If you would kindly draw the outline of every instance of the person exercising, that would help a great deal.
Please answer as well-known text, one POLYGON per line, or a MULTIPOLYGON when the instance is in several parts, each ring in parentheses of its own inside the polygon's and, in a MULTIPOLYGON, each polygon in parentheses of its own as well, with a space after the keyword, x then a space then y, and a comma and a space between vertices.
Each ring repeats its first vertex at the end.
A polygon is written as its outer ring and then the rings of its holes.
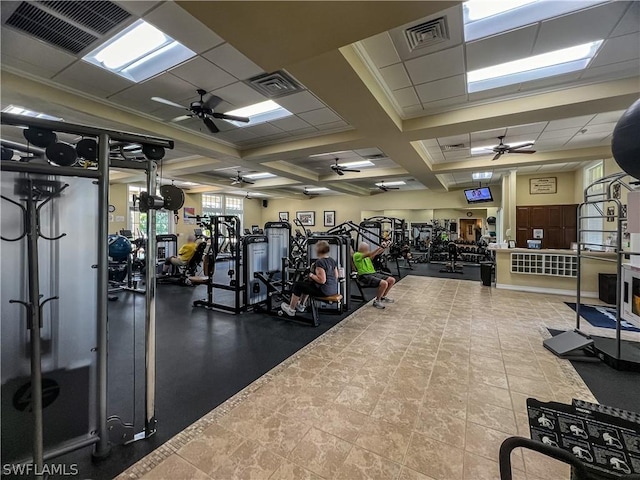
POLYGON ((166 258, 163 267, 163 274, 168 274, 169 270, 172 265, 178 267, 187 265, 196 252, 197 246, 195 235, 191 234, 187 238, 187 242, 180 248, 178 252, 178 256, 173 256, 166 258))
POLYGON ((358 273, 358 278, 364 286, 373 287, 377 287, 377 291, 376 298, 373 303, 374 308, 385 309, 385 303, 394 303, 394 300, 387 296, 396 281, 394 277, 375 271, 372 260, 383 252, 388 245, 385 243, 371 252, 368 244, 364 242, 359 244, 358 252, 353 255, 353 261, 358 273))
POLYGON ((322 240, 317 242, 315 246, 317 259, 312 265, 308 278, 303 281, 294 283, 292 289, 292 294, 290 303, 282 302, 281 308, 285 314, 292 317, 296 315, 296 311, 304 312, 305 308, 305 304, 309 296, 318 297, 326 297, 338 294, 338 270, 336 261, 329 256, 330 246, 327 241, 322 240))

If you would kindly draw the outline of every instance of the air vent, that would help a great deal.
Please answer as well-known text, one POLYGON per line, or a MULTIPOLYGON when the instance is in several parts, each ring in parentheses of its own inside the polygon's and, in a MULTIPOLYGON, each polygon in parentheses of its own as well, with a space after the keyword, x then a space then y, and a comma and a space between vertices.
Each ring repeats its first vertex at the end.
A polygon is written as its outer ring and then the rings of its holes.
POLYGON ((444 42, 450 39, 449 29, 446 17, 441 17, 436 19, 432 20, 407 28, 404 33, 408 44, 409 51, 413 52, 415 50, 421 48, 429 47, 439 43, 444 42))
POLYGON ((368 155, 364 156, 365 159, 370 160, 374 160, 387 158, 386 155, 382 154, 374 154, 372 155, 368 155))
POLYGON ((128 12, 119 6, 109 1, 67 1, 41 0, 37 2, 75 22, 100 34, 105 34, 131 16, 128 12))
POLYGON ((284 71, 277 71, 277 72, 260 75, 247 80, 248 84, 257 91, 268 98, 276 98, 288 95, 303 90, 302 86, 284 71))
POLYGON ((442 146, 442 151, 456 151, 463 150, 467 148, 463 143, 459 144, 455 144, 447 145, 442 146))

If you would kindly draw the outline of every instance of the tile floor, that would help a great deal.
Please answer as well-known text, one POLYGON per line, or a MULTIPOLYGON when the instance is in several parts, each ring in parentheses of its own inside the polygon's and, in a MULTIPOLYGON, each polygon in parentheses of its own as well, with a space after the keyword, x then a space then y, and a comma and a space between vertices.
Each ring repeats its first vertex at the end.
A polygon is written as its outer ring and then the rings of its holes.
MULTIPOLYGON (((526 397, 570 402, 573 397, 591 401, 595 399, 569 362, 557 359, 542 347, 542 339, 549 335, 545 328, 572 329, 575 315, 563 302, 569 298, 489 289, 475 282, 422 277, 405 277, 392 292, 396 302, 383 311, 364 306, 332 330, 117 477, 123 479, 271 479, 498 480, 498 449, 503 439, 516 434, 528 436, 526 397)), ((515 451, 512 457, 515 480, 564 480, 570 478, 567 467, 533 453, 515 451)))

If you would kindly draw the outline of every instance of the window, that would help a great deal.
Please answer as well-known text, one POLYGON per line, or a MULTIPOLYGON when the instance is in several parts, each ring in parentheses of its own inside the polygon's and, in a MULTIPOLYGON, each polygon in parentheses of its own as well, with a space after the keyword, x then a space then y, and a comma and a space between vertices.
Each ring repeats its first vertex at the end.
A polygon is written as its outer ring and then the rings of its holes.
POLYGON ((203 215, 221 215, 224 213, 223 206, 223 195, 202 194, 202 211, 203 215))
MULTIPOLYGON (((147 213, 140 212, 137 205, 133 203, 133 196, 139 196, 142 191, 146 191, 145 187, 129 185, 128 189, 129 221, 129 227, 135 237, 146 236, 147 222, 147 213)), ((172 218, 174 213, 164 210, 158 210, 156 213, 156 234, 167 234, 172 233, 173 225, 172 218)))
MULTIPOLYGON (((588 205, 582 209, 583 216, 592 217, 597 218, 587 218, 582 221, 581 229, 592 230, 592 231, 585 232, 580 240, 586 244, 586 248, 593 250, 603 250, 604 238, 604 214, 605 206, 603 201, 597 203, 588 205)), ((584 168, 584 189, 604 176, 604 163, 601 161, 593 165, 584 168)), ((589 199, 590 201, 605 199, 604 184, 599 184, 589 189, 589 195, 597 195, 589 199)))
POLYGON ((225 201, 225 215, 234 215, 240 217, 240 224, 242 228, 243 222, 243 197, 234 197, 226 196, 225 201))
POLYGON ((240 217, 240 224, 242 228, 243 214, 243 198, 233 196, 210 194, 202 194, 202 211, 203 215, 234 215, 240 217))

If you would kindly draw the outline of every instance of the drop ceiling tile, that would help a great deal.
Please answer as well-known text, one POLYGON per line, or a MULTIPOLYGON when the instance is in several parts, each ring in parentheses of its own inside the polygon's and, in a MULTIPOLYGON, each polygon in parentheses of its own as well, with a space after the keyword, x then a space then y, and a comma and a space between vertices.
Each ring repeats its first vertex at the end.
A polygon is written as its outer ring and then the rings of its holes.
POLYGON ((414 87, 403 88, 392 93, 397 102, 400 107, 403 108, 409 107, 415 105, 419 105, 421 111, 422 109, 418 97, 415 91, 414 87))
POLYGON ((421 104, 417 104, 419 105, 414 105, 402 108, 402 114, 406 116, 413 116, 423 114, 424 110, 421 104))
POLYGON ((284 131, 291 131, 309 128, 310 126, 309 124, 300 118, 295 115, 290 116, 270 122, 273 125, 284 131))
POLYGON ((459 160, 461 159, 470 157, 470 153, 468 149, 466 149, 461 151, 443 152, 445 159, 449 161, 454 160, 459 160))
POLYGON ((568 145, 581 144, 597 144, 603 141, 607 136, 607 134, 601 133, 596 133, 592 134, 587 133, 583 134, 578 134, 574 136, 570 141, 569 139, 568 145))
POLYGON ((299 117, 311 124, 316 126, 329 123, 335 122, 340 120, 340 117, 328 108, 321 108, 323 109, 314 110, 306 112, 299 114, 299 117))
POLYGON ((380 69, 380 72, 385 82, 390 90, 396 90, 408 87, 412 85, 403 63, 400 63, 380 69))
POLYGON ((400 58, 388 33, 385 32, 366 39, 362 41, 371 59, 378 68, 381 68, 396 63, 400 62, 400 58))
POLYGON ((157 6, 157 5, 162 3, 161 1, 145 0, 133 1, 135 0, 112 0, 121 7, 128 11, 132 14, 138 17, 142 17, 146 13, 157 6))
MULTIPOLYGON (((123 91, 109 97, 109 100, 146 113, 150 113, 162 107, 162 105, 150 99, 154 96, 161 97, 179 103, 182 99, 195 96, 195 90, 194 86, 183 80, 168 73, 164 73, 144 82, 136 84, 123 91)), ((176 116, 180 113, 179 109, 176 109, 176 116)))
POLYGON ((619 111, 600 113, 595 116, 589 123, 589 125, 593 125, 600 124, 604 123, 617 122, 624 112, 624 110, 619 110, 619 111))
POLYGON ((223 39, 212 31, 197 19, 191 15, 177 4, 173 2, 162 2, 158 7, 144 16, 144 19, 187 47, 197 53, 200 53, 223 43, 223 39))
POLYGON ((534 55, 569 47, 596 40, 607 38, 621 18, 628 5, 624 2, 610 2, 602 5, 582 10, 542 22, 532 54, 534 55))
POLYGON ((318 129, 315 127, 310 126, 310 127, 300 129, 288 132, 293 136, 299 136, 313 134, 318 132, 318 129))
POLYGON ((640 32, 630 34, 606 40, 598 53, 591 63, 590 68, 602 66, 640 58, 640 32))
POLYGON ((565 142, 575 135, 583 127, 575 127, 573 128, 569 128, 554 130, 545 130, 539 137, 537 145, 541 141, 545 141, 551 139, 564 139, 565 142))
POLYGON ((198 56, 190 60, 171 70, 170 73, 186 81, 199 88, 209 91, 237 82, 236 78, 232 76, 212 63, 202 57, 198 56))
POLYGON ((587 68, 583 73, 581 77, 583 79, 597 79, 598 81, 602 81, 611 79, 614 80, 636 76, 640 70, 640 61, 636 59, 637 60, 632 60, 609 65, 605 65, 600 67, 587 68))
POLYGON ((296 114, 325 107, 326 106, 311 93, 307 90, 276 99, 276 101, 279 105, 291 112, 296 114))
POLYGON ((203 54, 204 57, 240 80, 245 80, 264 72, 261 68, 228 43, 226 43, 203 54))
POLYGON ((417 93, 420 99, 423 104, 459 96, 464 95, 466 91, 465 79, 465 75, 459 75, 457 76, 438 80, 416 86, 417 93))
POLYGON ((582 116, 564 119, 551 121, 543 133, 547 133, 548 131, 559 130, 576 127, 582 127, 591 121, 594 117, 594 115, 586 115, 582 116))
POLYGON ((493 66, 529 56, 535 40, 538 26, 534 24, 497 35, 491 36, 477 41, 466 43, 466 50, 467 70, 470 71, 490 66, 493 66))
MULTIPOLYGON (((244 107, 268 100, 263 96, 247 85, 241 82, 236 82, 236 83, 214 90, 211 93, 220 97, 227 102, 233 105, 234 109, 244 107)), ((227 110, 220 109, 222 112, 227 110)))
POLYGON ((566 84, 577 81, 580 77, 583 71, 579 71, 566 74, 554 76, 537 80, 529 81, 521 83, 520 91, 531 91, 544 88, 551 86, 566 84))
POLYGON ((475 140, 471 140, 470 144, 471 148, 484 148, 486 147, 491 148, 496 145, 497 145, 499 141, 496 136, 492 138, 490 138, 475 140))
POLYGON ((230 131, 217 134, 216 136, 222 139, 233 143, 254 138, 256 138, 256 135, 252 133, 245 128, 238 128, 230 131))
POLYGON ((405 66, 414 85, 426 83, 464 73, 464 58, 462 45, 452 48, 406 61, 405 66))
POLYGON ((615 128, 616 122, 610 122, 612 123, 590 124, 584 127, 587 131, 588 134, 597 133, 611 134, 615 128))
POLYGON ((568 140, 568 137, 562 137, 560 138, 543 139, 536 141, 535 147, 536 151, 551 151, 561 149, 568 140))
POLYGON ((438 148, 439 148, 439 145, 437 139, 425 139, 427 140, 422 140, 422 143, 425 148, 433 147, 438 148))
POLYGON ((487 131, 472 132, 470 136, 472 142, 484 141, 491 140, 491 141, 496 140, 498 136, 502 136, 506 134, 506 128, 498 128, 500 129, 485 130, 487 131))
POLYGON ((514 84, 482 91, 476 92, 469 94, 469 101, 475 101, 496 98, 502 97, 513 94, 517 93, 520 89, 520 84, 514 84))
POLYGON ((375 147, 371 147, 373 148, 367 148, 354 150, 353 153, 358 156, 362 157, 376 155, 380 155, 384 153, 379 149, 375 147))
POLYGON ((103 98, 125 89, 133 85, 131 81, 86 62, 82 61, 78 61, 52 78, 55 82, 80 91, 103 98))
POLYGON ((631 2, 626 2, 631 4, 629 8, 610 36, 613 37, 623 35, 640 31, 640 2, 633 1, 631 2))
POLYGON ((275 126, 267 122, 253 126, 249 126, 241 128, 258 137, 261 137, 271 135, 280 134, 284 132, 275 126))
POLYGON ((22 34, 11 28, 3 25, 0 30, 1 58, 3 63, 10 65, 30 73, 46 78, 50 78, 77 60, 76 57, 61 50, 53 47, 32 37, 22 34))
POLYGON ((342 129, 349 126, 348 125, 347 123, 341 120, 340 121, 317 125, 318 130, 333 130, 342 129))
POLYGON ((468 146, 470 142, 469 134, 462 134, 458 135, 437 138, 437 140, 440 147, 444 147, 446 145, 452 145, 463 144, 468 146))
POLYGON ((444 99, 431 102, 423 103, 423 107, 425 111, 432 113, 440 110, 446 107, 453 106, 462 105, 466 104, 468 100, 468 96, 466 95, 460 95, 449 98, 444 99))
POLYGON ((544 129, 547 125, 547 122, 539 122, 537 123, 508 127, 507 132, 507 136, 531 134, 531 135, 536 136, 540 134, 544 129))

